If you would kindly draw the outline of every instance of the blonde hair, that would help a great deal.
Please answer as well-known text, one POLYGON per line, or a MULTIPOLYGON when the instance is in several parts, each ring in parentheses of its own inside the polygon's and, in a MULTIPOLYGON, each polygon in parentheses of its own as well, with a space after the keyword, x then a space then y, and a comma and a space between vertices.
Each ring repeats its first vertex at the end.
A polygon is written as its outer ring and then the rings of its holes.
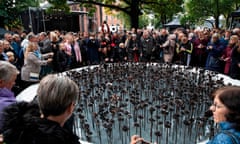
POLYGON ((34 52, 36 47, 37 47, 37 44, 32 42, 29 42, 28 46, 27 46, 24 54, 24 58, 27 58, 29 53, 32 52, 34 52))
POLYGON ((237 43, 239 39, 237 35, 233 35, 229 38, 235 41, 233 42, 236 42, 237 43))
POLYGON ((57 36, 56 32, 50 32, 50 39, 52 42, 56 42, 59 41, 58 34, 57 36))

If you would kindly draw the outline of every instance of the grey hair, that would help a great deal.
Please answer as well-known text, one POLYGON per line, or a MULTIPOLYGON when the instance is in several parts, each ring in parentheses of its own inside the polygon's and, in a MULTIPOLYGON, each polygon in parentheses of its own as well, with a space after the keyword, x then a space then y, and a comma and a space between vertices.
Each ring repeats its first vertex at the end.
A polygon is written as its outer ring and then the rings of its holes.
POLYGON ((0 40, 0 44, 3 48, 4 41, 2 40, 0 40))
POLYGON ((7 82, 11 79, 13 75, 18 75, 19 73, 18 69, 13 65, 7 61, 0 61, 0 80, 6 81, 7 82))
POLYGON ((76 83, 69 78, 65 76, 59 76, 50 74, 43 78, 40 82, 37 92, 39 105, 41 113, 46 117, 50 115, 56 116, 60 115, 66 111, 66 110, 71 104, 76 102, 78 98, 79 93, 79 89, 76 83))

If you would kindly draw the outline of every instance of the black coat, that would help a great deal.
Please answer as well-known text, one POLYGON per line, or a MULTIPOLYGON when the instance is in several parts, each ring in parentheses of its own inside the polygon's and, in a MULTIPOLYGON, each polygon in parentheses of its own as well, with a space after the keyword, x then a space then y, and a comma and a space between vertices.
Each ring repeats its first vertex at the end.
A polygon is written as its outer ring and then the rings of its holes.
POLYGON ((5 121, 3 125, 3 131, 4 142, 8 144, 79 144, 78 137, 71 132, 63 128, 57 123, 56 122, 41 118, 40 117, 39 109, 37 104, 22 102, 20 102, 12 105, 6 109, 4 113, 5 119, 5 121))

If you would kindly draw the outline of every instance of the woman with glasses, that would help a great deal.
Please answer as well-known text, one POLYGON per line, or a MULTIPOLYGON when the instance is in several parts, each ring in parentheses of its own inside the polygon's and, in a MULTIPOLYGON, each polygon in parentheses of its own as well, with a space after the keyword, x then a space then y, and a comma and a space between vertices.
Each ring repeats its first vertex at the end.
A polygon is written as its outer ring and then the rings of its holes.
POLYGON ((210 108, 213 114, 213 119, 215 123, 219 124, 220 131, 206 144, 240 144, 240 93, 240 87, 234 86, 228 86, 216 90, 213 94, 213 104, 210 108))

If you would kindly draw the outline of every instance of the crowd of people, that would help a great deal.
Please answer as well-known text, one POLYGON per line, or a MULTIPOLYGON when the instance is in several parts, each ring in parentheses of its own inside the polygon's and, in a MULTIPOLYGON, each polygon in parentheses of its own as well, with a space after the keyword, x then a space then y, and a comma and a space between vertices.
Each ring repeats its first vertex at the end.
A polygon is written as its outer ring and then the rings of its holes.
MULTIPOLYGON (((74 117, 73 113, 77 100, 82 100, 79 97, 79 89, 76 83, 68 77, 61 75, 63 76, 49 74, 42 79, 37 90, 37 95, 32 102, 16 102, 14 95, 11 91, 11 89, 15 82, 16 77, 19 72, 13 65, 8 62, 0 61, 0 116, 0 132, 3 139, 0 139, 0 142, 4 142, 8 144, 51 144, 55 143, 62 144, 80 144, 79 139, 73 132, 71 125, 71 117, 74 117), (70 121, 70 125, 66 123, 70 121)), ((207 144, 240 144, 240 126, 239 122, 240 118, 240 111, 239 107, 240 103, 240 86, 227 86, 216 89, 212 94, 213 103, 210 108, 215 123, 219 124, 220 130, 212 139, 207 142, 207 144)), ((136 135, 132 135, 130 144, 135 144, 142 143, 149 144, 151 143, 136 135)))
POLYGON ((200 67, 228 75, 236 79, 240 79, 240 44, 239 40, 240 34, 240 29, 238 28, 232 30, 208 29, 201 29, 192 30, 180 28, 170 32, 163 28, 159 30, 135 29, 129 30, 131 31, 122 30, 112 33, 109 29, 95 33, 79 32, 79 33, 59 31, 58 30, 46 32, 42 32, 38 34, 23 32, 19 34, 15 34, 5 33, 4 39, 0 40, 0 60, 8 61, 17 67, 21 74, 18 80, 21 81, 24 88, 39 81, 44 76, 49 73, 56 73, 75 68, 87 65, 91 65, 112 62, 158 62, 182 64, 183 65, 200 67))
MULTIPOLYGON (((0 40, 0 79, 1 109, 0 118, 0 133, 3 133, 4 139, 8 144, 15 143, 33 143, 37 144, 48 143, 78 143, 78 137, 70 131, 63 128, 67 120, 71 117, 79 92, 75 83, 68 78, 55 75, 48 75, 46 74, 62 72, 66 70, 83 66, 112 62, 153 62, 174 63, 183 65, 200 67, 228 75, 233 78, 240 79, 240 29, 237 28, 231 31, 227 30, 211 29, 195 30, 177 29, 170 33, 164 28, 159 31, 134 29, 130 31, 120 31, 116 33, 112 33, 108 30, 96 34, 65 32, 56 31, 42 32, 38 34, 30 33, 12 34, 6 33, 3 40, 0 40), (40 82, 35 103, 15 103, 15 99, 11 89, 16 81, 20 81, 24 88, 34 83, 40 82), (2 99, 5 95, 10 101, 2 99), (20 71, 20 77, 16 78, 20 71)), ((223 143, 239 143, 239 121, 240 113, 239 109, 240 101, 240 88, 231 86, 218 89, 213 95, 213 104, 210 108, 213 114, 213 118, 215 122, 220 124, 222 130, 208 144, 223 143)), ((134 135, 132 138, 131 144, 144 141, 144 139, 134 135)))

